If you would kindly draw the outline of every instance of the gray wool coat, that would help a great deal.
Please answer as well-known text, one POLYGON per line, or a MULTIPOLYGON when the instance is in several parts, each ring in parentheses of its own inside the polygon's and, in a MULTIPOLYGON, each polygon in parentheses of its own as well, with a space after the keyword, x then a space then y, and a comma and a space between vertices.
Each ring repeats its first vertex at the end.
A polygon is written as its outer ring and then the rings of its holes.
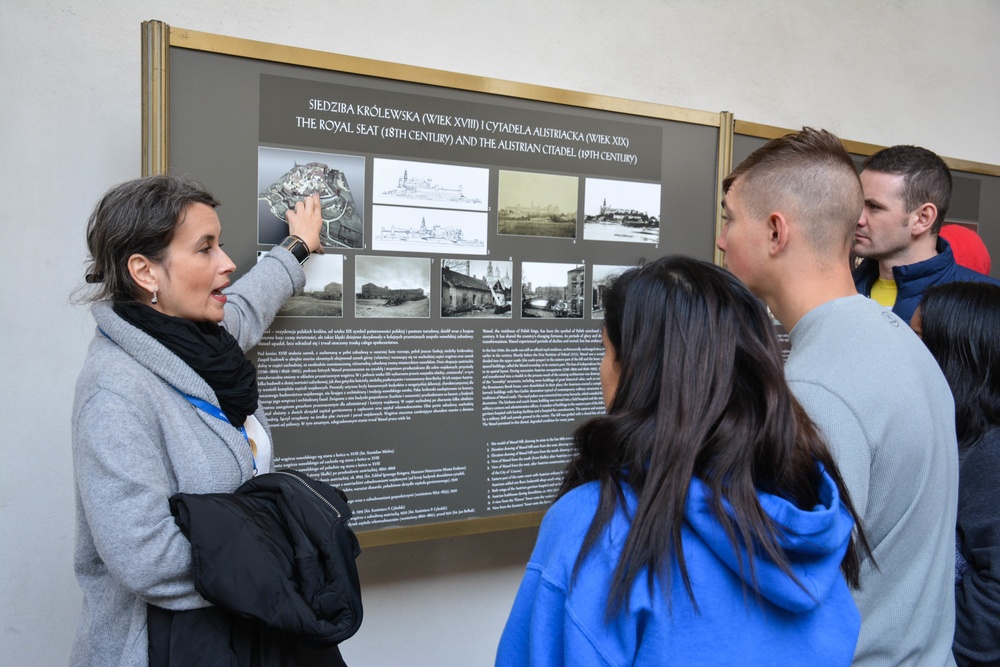
MULTIPOLYGON (((117 316, 108 302, 94 303, 91 311, 98 327, 76 385, 72 427, 77 524, 74 570, 83 593, 83 605, 70 662, 74 666, 147 666, 146 603, 151 603, 169 610, 186 610, 210 605, 193 588, 190 544, 175 524, 167 501, 174 493, 230 493, 253 476, 251 452, 238 429, 192 406, 177 390, 219 405, 212 389, 195 371, 155 340, 117 316)), ((277 247, 228 289, 223 326, 235 337, 244 351, 256 345, 283 302, 306 283, 303 270, 288 251, 277 247)), ((267 430, 267 423, 259 406, 255 415, 267 430)))

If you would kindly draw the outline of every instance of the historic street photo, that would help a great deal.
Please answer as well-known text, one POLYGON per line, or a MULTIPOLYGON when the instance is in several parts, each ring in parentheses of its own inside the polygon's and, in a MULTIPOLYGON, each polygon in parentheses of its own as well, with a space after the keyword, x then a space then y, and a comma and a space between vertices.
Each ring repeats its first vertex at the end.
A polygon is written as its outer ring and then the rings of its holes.
POLYGON ((441 313, 443 317, 497 318, 511 318, 512 275, 513 261, 492 261, 477 259, 467 259, 447 258, 442 260, 441 277, 441 313))
POLYGON ((487 255, 488 214, 484 212, 379 205, 372 208, 372 246, 373 250, 443 254, 464 254, 487 255))
POLYGON ((500 170, 498 184, 498 233, 505 235, 539 236, 576 239, 577 220, 579 179, 575 177, 527 172, 500 170))
POLYGON ((603 319, 604 315, 604 295, 613 280, 626 271, 636 267, 627 265, 606 265, 596 264, 592 266, 591 291, 591 305, 592 319, 603 319))
POLYGON ((259 146, 258 151, 258 244, 278 244, 288 233, 286 214, 299 201, 315 193, 319 194, 323 221, 320 239, 325 248, 360 248, 364 246, 365 162, 364 157, 274 148, 259 146))
POLYGON ((581 264, 522 262, 521 267, 521 316, 527 318, 582 318, 585 304, 585 267, 581 264))
POLYGON ((359 318, 430 318, 429 299, 431 280, 431 260, 427 258, 358 256, 355 259, 355 316, 359 318))
POLYGON ((586 178, 585 182, 583 239, 587 240, 652 243, 659 243, 661 186, 657 183, 642 183, 591 178, 586 178))
POLYGON ((375 158, 373 162, 372 191, 373 204, 379 204, 488 211, 489 169, 402 160, 375 158))
MULTIPOLYGON (((279 310, 276 316, 323 317, 343 317, 343 279, 345 256, 338 254, 313 254, 303 267, 306 280, 304 288, 289 298, 279 310)), ((261 250, 258 254, 258 260, 267 253, 261 250)))

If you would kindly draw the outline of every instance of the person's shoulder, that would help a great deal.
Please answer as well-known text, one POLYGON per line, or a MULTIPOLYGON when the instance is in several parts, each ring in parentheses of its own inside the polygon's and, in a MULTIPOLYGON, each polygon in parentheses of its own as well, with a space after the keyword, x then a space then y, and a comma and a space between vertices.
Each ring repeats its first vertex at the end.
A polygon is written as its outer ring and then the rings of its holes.
MULTIPOLYGON (((570 582, 574 577, 588 532, 594 521, 601 500, 601 484, 595 481, 579 486, 560 497, 544 516, 530 561, 531 566, 541 572, 549 582, 570 582)), ((618 500, 609 522, 599 527, 594 541, 579 565, 581 577, 590 581, 604 581, 614 570, 631 527, 631 517, 634 513, 636 498, 630 487, 624 484, 625 501, 629 508, 623 508, 618 500)))
POLYGON ((588 527, 598 507, 600 498, 600 482, 593 481, 584 484, 569 491, 556 500, 546 513, 542 523, 557 523, 562 526, 583 525, 588 527))
POLYGON ((548 549, 557 549, 560 545, 566 547, 571 551, 578 549, 596 514, 599 506, 601 491, 599 482, 592 481, 572 489, 557 499, 543 517, 539 532, 538 543, 548 549))
POLYGON ((898 336, 900 332, 906 332, 904 337, 912 337, 909 327, 901 318, 871 299, 859 294, 832 300, 818 306, 805 315, 792 332, 793 351, 797 339, 821 336, 830 344, 857 346, 861 339, 880 336, 898 336))
POLYGON ((1000 286, 1000 280, 996 279, 989 275, 981 273, 960 265, 956 264, 953 271, 946 282, 982 282, 1000 286))
POLYGON ((75 391, 75 401, 79 410, 96 398, 103 396, 110 400, 118 400, 137 406, 137 409, 156 411, 158 407, 153 388, 163 383, 162 379, 133 357, 124 349, 98 331, 91 343, 76 382, 75 391))
MULTIPOLYGON (((902 377, 940 376, 938 366, 920 340, 900 317, 866 297, 855 295, 826 303, 807 314, 791 334, 791 349, 785 367, 786 377, 790 382, 798 380, 816 383, 834 382, 839 385, 846 375, 860 381, 863 377, 884 388, 886 382, 897 382, 902 377)), ((845 386, 853 388, 857 384, 852 381, 845 386)))
POLYGON ((962 467, 975 469, 986 467, 995 472, 1000 471, 1000 426, 995 426, 990 429, 976 442, 967 448, 962 457, 962 467))
POLYGON ((127 376, 139 366, 131 356, 115 343, 98 332, 89 346, 77 383, 92 383, 113 387, 117 386, 117 379, 127 376))
POLYGON ((568 492, 556 500, 543 517, 530 561, 531 566, 545 572, 547 577, 557 581, 568 580, 598 506, 600 490, 598 482, 590 482, 568 492))

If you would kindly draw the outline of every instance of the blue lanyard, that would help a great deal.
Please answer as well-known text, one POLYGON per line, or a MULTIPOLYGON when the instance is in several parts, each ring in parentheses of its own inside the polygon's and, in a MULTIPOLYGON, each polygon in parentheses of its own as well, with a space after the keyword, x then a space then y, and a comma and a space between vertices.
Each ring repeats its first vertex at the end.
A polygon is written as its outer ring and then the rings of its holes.
MULTIPOLYGON (((187 394, 174 387, 176 391, 188 400, 192 405, 218 419, 228 424, 232 424, 229 420, 221 410, 221 409, 203 400, 187 394)), ((244 438, 249 446, 250 440, 245 427, 241 425, 236 427, 244 438)), ((257 467, 254 454, 251 446, 251 455, 254 477, 257 473, 257 467)))

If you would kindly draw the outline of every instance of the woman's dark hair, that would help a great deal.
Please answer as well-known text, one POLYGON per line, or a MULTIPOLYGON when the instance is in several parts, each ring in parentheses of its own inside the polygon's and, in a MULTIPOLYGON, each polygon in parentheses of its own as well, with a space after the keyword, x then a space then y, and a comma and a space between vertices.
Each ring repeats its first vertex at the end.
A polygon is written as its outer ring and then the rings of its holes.
POLYGON ((208 192, 196 184, 172 175, 156 175, 126 182, 111 188, 102 198, 90 216, 87 227, 87 243, 90 256, 86 273, 86 282, 100 285, 86 300, 109 300, 120 302, 137 300, 141 295, 128 270, 128 259, 135 254, 140 254, 154 261, 162 262, 187 205, 201 203, 214 207, 218 206, 217 200, 208 192))
MULTIPOLYGON (((778 528, 759 503, 758 490, 780 496, 807 510, 817 505, 822 465, 835 482, 842 500, 855 520, 861 545, 869 553, 865 537, 833 458, 817 430, 792 395, 786 383, 778 343, 767 310, 734 276, 712 264, 684 257, 667 257, 626 272, 612 282, 605 296, 604 329, 617 357, 619 382, 607 414, 587 421, 575 433, 576 456, 568 467, 559 495, 590 481, 600 481, 600 501, 576 564, 576 573, 624 497, 623 481, 633 488, 639 501, 617 566, 606 612, 609 617, 622 609, 635 579, 645 568, 651 592, 656 573, 669 590, 672 560, 676 559, 687 593, 697 608, 681 544, 685 505, 692 476, 700 479, 712 492, 712 508, 735 550, 750 544, 749 575, 756 582, 755 558, 766 557, 797 582, 778 540, 778 528)), ((853 539, 840 566, 849 584, 857 588, 860 560, 853 539)))
POLYGON ((923 341, 942 369, 955 399, 957 439, 961 449, 974 444, 992 427, 1000 426, 1000 286, 982 282, 954 282, 933 287, 927 290, 920 305, 920 317, 923 341))

